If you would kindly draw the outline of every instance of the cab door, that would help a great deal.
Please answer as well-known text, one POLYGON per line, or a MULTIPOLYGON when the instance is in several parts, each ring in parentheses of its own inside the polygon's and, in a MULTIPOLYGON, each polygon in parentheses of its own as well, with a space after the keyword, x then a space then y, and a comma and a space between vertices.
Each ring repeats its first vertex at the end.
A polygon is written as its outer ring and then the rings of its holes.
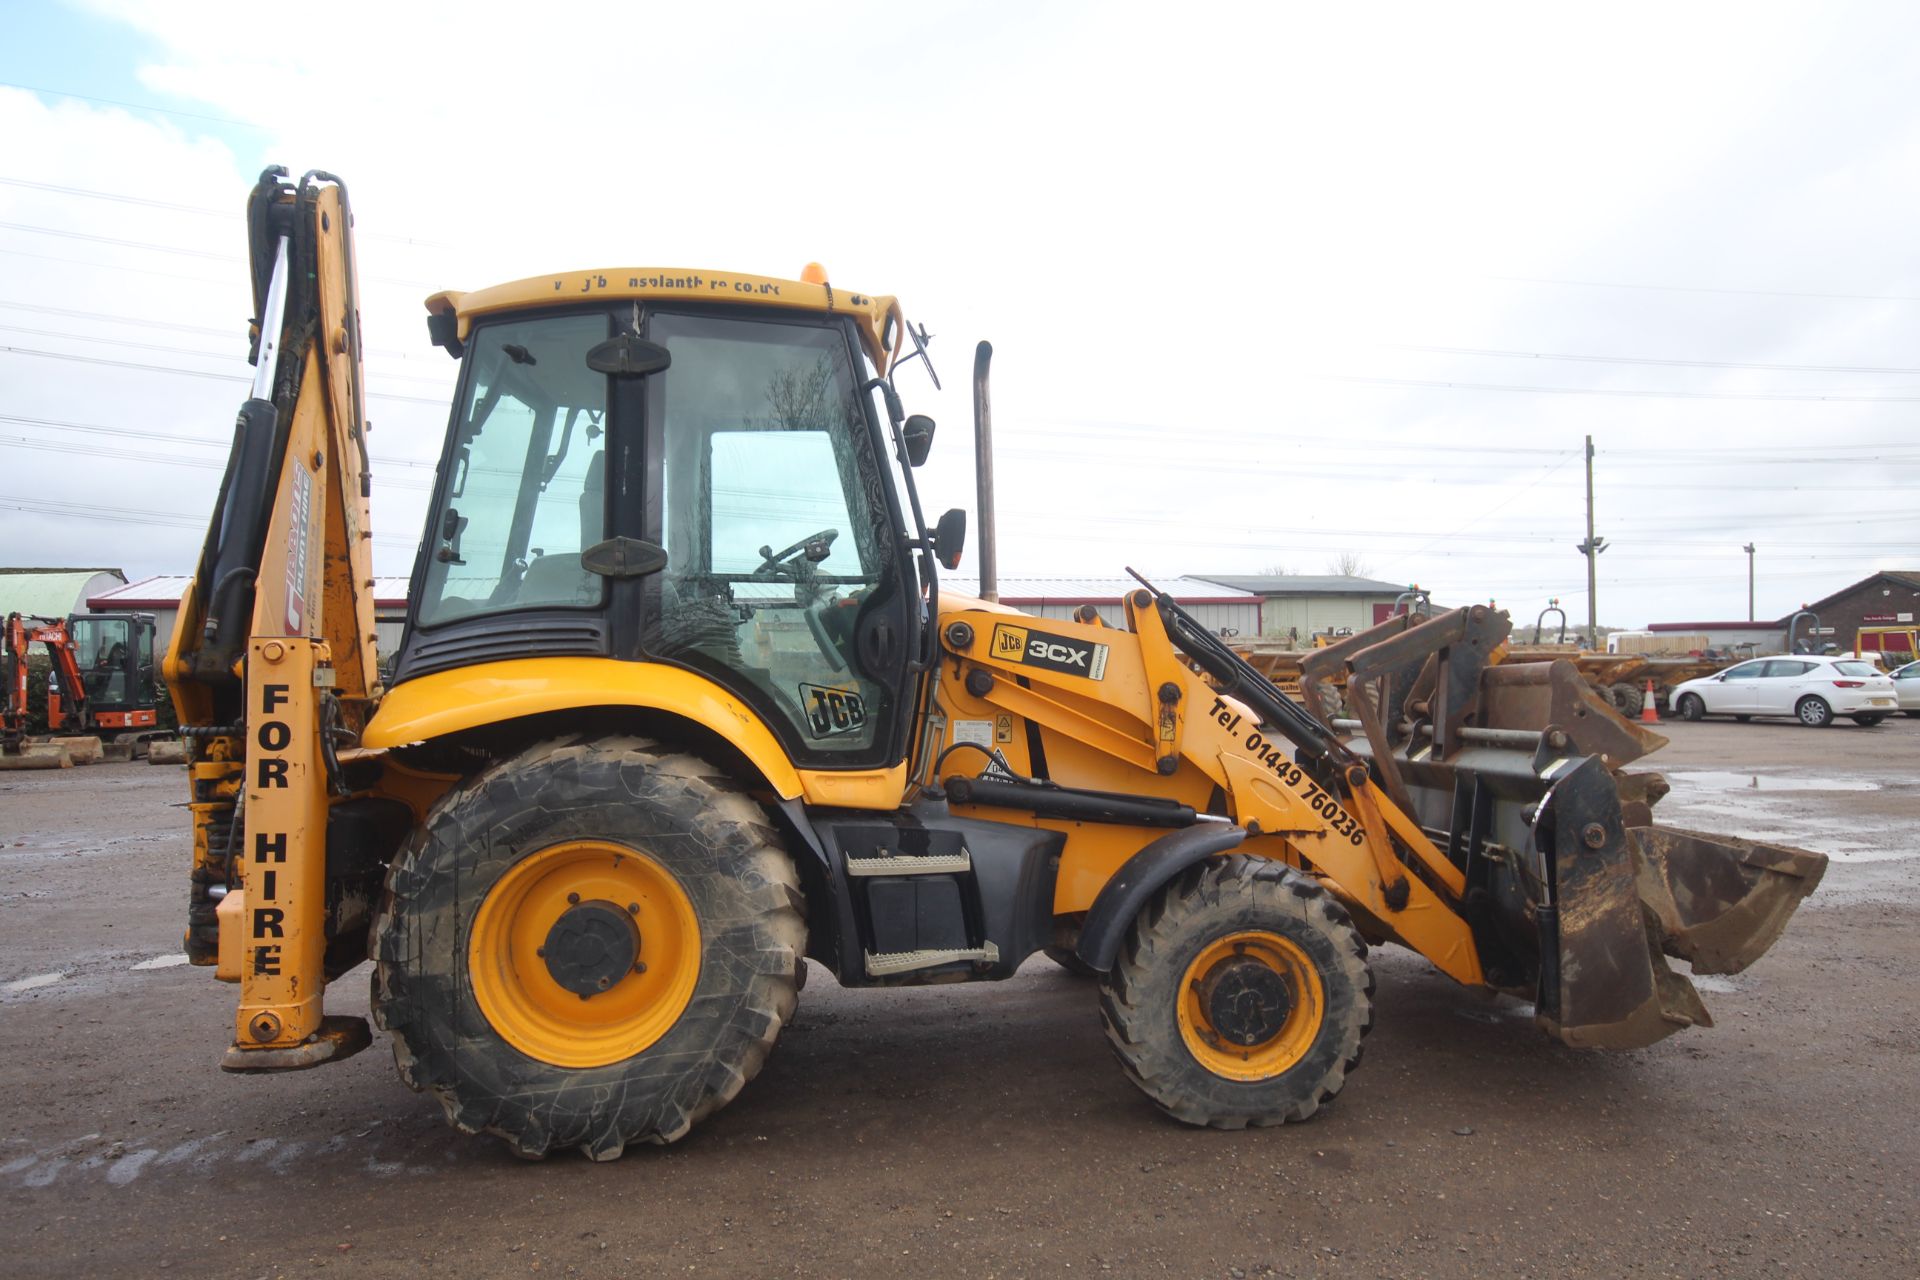
POLYGON ((1718 681, 1700 688, 1707 712, 1721 714, 1750 714, 1757 711, 1760 695, 1758 687, 1767 665, 1765 661, 1753 661, 1740 664, 1722 673, 1718 681))
POLYGON ((919 602, 878 428, 860 384, 854 340, 845 324, 658 309, 647 320, 647 338, 671 352, 672 366, 647 382, 648 443, 665 568, 650 580, 642 645, 648 657, 697 670, 728 689, 763 716, 796 764, 814 768, 883 766, 901 759, 912 711, 907 671, 919 602))
POLYGON ((1791 715, 1799 699, 1811 686, 1809 675, 1817 665, 1804 660, 1774 659, 1768 661, 1762 678, 1754 682, 1758 698, 1758 709, 1762 714, 1777 715, 1791 715))

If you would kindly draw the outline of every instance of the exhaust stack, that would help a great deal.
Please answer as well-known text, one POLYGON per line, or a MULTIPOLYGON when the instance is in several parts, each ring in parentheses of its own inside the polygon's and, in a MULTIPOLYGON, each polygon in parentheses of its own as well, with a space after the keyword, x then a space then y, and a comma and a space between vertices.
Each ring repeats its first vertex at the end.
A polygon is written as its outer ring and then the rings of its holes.
POLYGON ((997 601, 997 558, 989 383, 989 369, 993 350, 990 342, 983 340, 977 344, 973 374, 973 391, 977 492, 978 568, 981 600, 997 601))

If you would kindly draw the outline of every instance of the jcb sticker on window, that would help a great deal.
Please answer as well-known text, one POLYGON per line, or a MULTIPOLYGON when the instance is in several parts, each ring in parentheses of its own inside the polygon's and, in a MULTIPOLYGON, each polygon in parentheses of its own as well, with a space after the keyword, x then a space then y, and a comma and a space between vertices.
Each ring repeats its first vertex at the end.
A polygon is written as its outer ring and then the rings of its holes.
POLYGON ((994 657, 1044 669, 1100 680, 1104 678, 1110 646, 1081 641, 1010 624, 997 624, 994 631, 991 652, 994 657))
POLYGON ((857 730, 865 725, 867 717, 863 697, 855 690, 824 687, 801 682, 799 688, 809 730, 813 737, 828 737, 857 730))

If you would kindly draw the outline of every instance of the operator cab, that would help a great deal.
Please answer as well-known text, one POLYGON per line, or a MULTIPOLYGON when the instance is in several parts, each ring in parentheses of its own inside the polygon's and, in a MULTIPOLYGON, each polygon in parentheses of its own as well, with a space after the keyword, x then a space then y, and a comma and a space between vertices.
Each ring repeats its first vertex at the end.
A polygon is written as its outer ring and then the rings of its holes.
POLYGON ((68 620, 68 632, 85 687, 88 712, 99 728, 130 728, 154 725, 157 696, 154 661, 155 619, 151 614, 75 614, 68 620))
POLYGON ((855 316, 824 311, 669 304, 625 298, 477 316, 465 338, 462 376, 393 684, 456 667, 523 658, 574 657, 665 663, 700 673, 749 705, 770 725, 797 765, 870 768, 904 755, 906 668, 924 622, 902 507, 887 463, 884 424, 868 389, 872 376, 855 316), (652 352, 653 369, 636 373, 607 357, 609 346, 652 352))

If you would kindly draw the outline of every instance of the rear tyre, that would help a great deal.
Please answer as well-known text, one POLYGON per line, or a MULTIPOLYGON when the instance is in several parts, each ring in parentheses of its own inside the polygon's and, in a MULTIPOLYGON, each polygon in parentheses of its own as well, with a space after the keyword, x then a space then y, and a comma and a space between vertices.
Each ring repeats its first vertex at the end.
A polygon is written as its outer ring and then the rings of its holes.
POLYGON ((1864 713, 1855 715, 1851 717, 1856 724, 1867 727, 1878 725, 1885 719, 1885 713, 1864 713))
POLYGON ((1800 722, 1809 727, 1827 727, 1832 724, 1834 716, 1830 705, 1819 697, 1810 695, 1801 699, 1796 706, 1795 713, 1800 722))
POLYGON ((707 762, 631 738, 582 744, 550 741, 490 769, 445 796, 391 868, 373 936, 375 1018, 393 1037, 397 1067, 410 1087, 435 1094, 454 1126, 495 1133, 525 1158, 572 1146, 595 1160, 617 1159, 629 1142, 670 1143, 732 1099, 760 1069, 794 1008, 806 933, 797 875, 763 812, 707 762))
POLYGON ((1920 710, 1905 710, 1903 714, 1912 718, 1920 718, 1920 710))
POLYGON ((1129 1078, 1169 1115, 1188 1124, 1230 1129, 1305 1120, 1336 1095, 1360 1061, 1363 1038, 1371 1028, 1373 983, 1365 945, 1342 907, 1319 884, 1278 862, 1242 855, 1210 859, 1178 876, 1141 912, 1124 939, 1113 969, 1101 980, 1101 1010, 1108 1038, 1129 1078))
POLYGON ((1677 707, 1680 717, 1685 720, 1697 722, 1703 719, 1705 714, 1704 701, 1697 694, 1687 693, 1680 698, 1677 707))

